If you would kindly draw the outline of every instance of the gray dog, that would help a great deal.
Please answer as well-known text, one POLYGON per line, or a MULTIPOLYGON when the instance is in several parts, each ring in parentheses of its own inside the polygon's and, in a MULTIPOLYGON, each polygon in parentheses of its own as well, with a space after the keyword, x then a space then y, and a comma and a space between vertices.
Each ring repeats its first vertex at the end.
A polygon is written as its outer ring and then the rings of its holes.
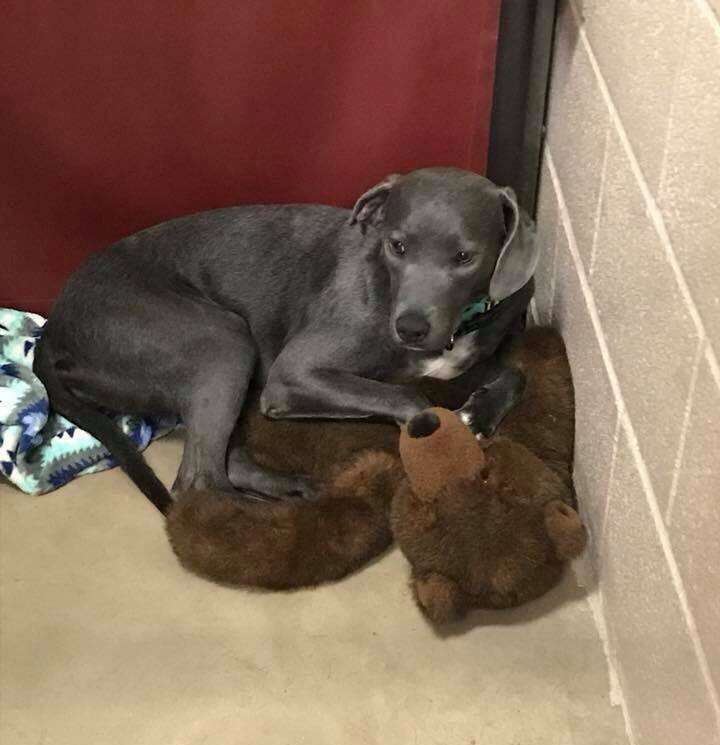
MULTIPOLYGON (((531 295, 537 251, 529 219, 519 210, 513 193, 476 174, 454 169, 434 168, 391 176, 362 195, 351 211, 316 205, 249 206, 220 209, 179 218, 139 232, 94 255, 71 276, 53 309, 38 347, 35 370, 46 385, 53 407, 102 441, 149 499, 164 513, 171 503, 171 497, 133 445, 101 410, 181 415, 188 431, 175 488, 237 489, 240 494, 274 498, 310 494, 303 478, 288 478, 259 469, 241 448, 227 449, 251 381, 262 387, 261 410, 269 417, 353 418, 375 416, 405 422, 427 406, 427 402, 407 381, 429 374, 449 378, 490 357, 524 311, 531 295), (482 297, 490 297, 497 305, 476 318, 471 331, 455 338, 468 306, 482 297)), ((490 432, 500 415, 472 396, 461 412, 474 431, 490 432)), ((510 381, 500 410, 511 406, 516 388, 510 381)))

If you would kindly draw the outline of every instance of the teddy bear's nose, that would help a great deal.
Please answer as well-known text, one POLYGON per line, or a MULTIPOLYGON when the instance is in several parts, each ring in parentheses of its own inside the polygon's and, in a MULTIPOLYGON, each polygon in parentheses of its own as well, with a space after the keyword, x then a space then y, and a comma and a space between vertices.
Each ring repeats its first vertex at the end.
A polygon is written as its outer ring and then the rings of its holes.
POLYGON ((439 428, 441 423, 437 414, 432 411, 428 410, 414 416, 409 422, 407 426, 408 435, 412 438, 420 438, 429 436, 439 428))

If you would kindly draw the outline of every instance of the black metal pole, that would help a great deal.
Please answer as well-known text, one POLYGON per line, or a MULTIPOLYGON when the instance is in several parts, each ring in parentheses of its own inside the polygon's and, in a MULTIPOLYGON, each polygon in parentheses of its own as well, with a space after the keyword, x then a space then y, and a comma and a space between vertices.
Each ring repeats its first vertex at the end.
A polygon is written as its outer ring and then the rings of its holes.
POLYGON ((520 203, 531 215, 535 212, 541 153, 544 139, 546 106, 557 0, 503 0, 501 8, 489 145, 487 175, 498 184, 512 186, 516 192, 520 203))

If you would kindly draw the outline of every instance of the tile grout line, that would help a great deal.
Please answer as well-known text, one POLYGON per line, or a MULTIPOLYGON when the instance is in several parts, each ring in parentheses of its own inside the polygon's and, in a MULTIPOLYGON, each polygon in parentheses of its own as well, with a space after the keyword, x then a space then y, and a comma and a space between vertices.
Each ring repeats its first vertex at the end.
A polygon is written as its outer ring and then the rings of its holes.
POLYGON ((609 663, 613 674, 615 676, 614 683, 616 687, 616 700, 620 707, 625 721, 627 738, 630 745, 636 745, 636 739, 628 703, 623 691, 621 676, 620 667, 617 661, 617 656, 613 650, 612 635, 608 624, 605 610, 606 606, 604 593, 600 587, 598 587, 598 612, 602 620, 602 624, 607 635, 609 659, 609 663))
POLYGON ((550 149, 546 147, 549 168, 558 199, 558 207, 567 238, 568 248, 576 268, 583 295, 599 345, 601 354, 608 376, 618 410, 618 415, 623 415, 625 411, 625 405, 618 379, 615 373, 599 319, 599 316, 588 280, 580 258, 572 225, 550 149))
POLYGON ((605 137, 604 149, 600 175, 600 179, 597 203, 594 219, 593 235, 592 239, 591 250, 588 272, 589 277, 592 278, 596 260, 598 244, 598 236, 602 210, 604 199, 604 193, 607 171, 607 167, 610 145, 610 141, 612 129, 610 120, 608 119, 607 131, 605 137))
POLYGON ((699 11, 713 27, 716 34, 720 35, 720 18, 716 13, 716 12, 709 4, 707 0, 695 0, 695 4, 699 11))
POLYGON ((619 413, 632 455, 644 489, 646 498, 655 526, 658 537, 684 617, 687 628, 716 719, 717 726, 720 731, 720 702, 710 672, 707 660, 687 598, 681 577, 663 521, 652 484, 622 394, 603 332, 594 298, 582 265, 575 239, 569 214, 564 199, 551 152, 547 147, 548 167, 557 196, 559 212, 567 235, 569 248, 606 369, 618 407, 619 413))
POLYGON ((607 488, 606 489, 602 528, 601 531, 601 542, 605 540, 607 522, 609 513, 609 509, 611 497, 611 489, 617 461, 617 455, 619 447, 619 443, 621 426, 621 418, 619 412, 616 415, 613 439, 613 448, 611 456, 611 462, 607 488))
MULTIPOLYGON (((548 184, 546 188, 551 189, 555 200, 554 219, 554 232, 551 251, 551 264, 549 301, 547 309, 546 307, 548 317, 545 325, 550 326, 552 323, 554 304, 556 281, 556 263, 559 226, 557 211, 557 200, 553 184, 548 184)), ((534 293, 531 304, 535 309, 533 316, 535 321, 539 326, 540 318, 540 313, 534 293)), ((537 208, 535 220, 536 230, 538 225, 539 211, 539 207, 537 208)), ((544 152, 540 164, 542 168, 544 161, 544 152)))
MULTIPOLYGON (((708 337, 702 320, 674 251, 662 214, 653 197, 633 151, 630 142, 592 49, 584 28, 581 23, 576 6, 577 0, 570 0, 569 4, 581 40, 596 78, 601 93, 610 113, 610 119, 622 144, 645 203, 646 211, 658 235, 691 319, 701 340, 708 337)), ((716 357, 712 347, 707 347, 711 358, 716 357)), ((718 367, 717 358, 714 365, 718 367)))
POLYGON ((555 312, 555 299, 557 283, 557 267, 558 245, 558 236, 561 225, 558 219, 557 210, 557 197, 556 200, 556 220, 552 254, 552 264, 550 288, 550 297, 548 306, 548 324, 552 324, 555 312))
POLYGON ((676 93, 681 70, 687 57, 687 41, 689 34, 690 12, 690 3, 686 0, 684 14, 680 57, 678 65, 674 72, 670 92, 670 106, 668 111, 667 122, 663 146, 662 160, 657 189, 658 193, 662 193, 667 174, 668 164, 668 151, 671 140, 673 128, 673 122, 676 106, 676 93))
POLYGON ((687 627, 687 631, 694 649, 696 657, 709 699, 715 715, 717 729, 720 734, 720 700, 714 684, 707 659, 694 618, 688 602, 682 578, 672 551, 672 546, 659 509, 647 468, 641 455, 636 435, 627 412, 623 416, 623 427, 644 489, 661 547, 665 556, 673 584, 677 594, 687 627))
POLYGON ((705 350, 705 358, 710 368, 713 377, 718 387, 720 387, 720 365, 717 357, 712 350, 710 342, 708 343, 705 350))
POLYGON ((683 418, 673 471, 667 506, 665 511, 664 522, 669 529, 680 477, 681 465, 683 460, 688 429, 689 429, 691 411, 693 406, 697 380, 701 361, 703 357, 705 342, 701 340, 694 354, 693 363, 686 401, 683 414, 683 418))
POLYGON ((588 603, 603 649, 608 669, 609 685, 610 691, 609 696, 612 705, 620 707, 622 712, 629 745, 637 745, 626 700, 613 654, 609 631, 604 610, 605 605, 602 591, 599 586, 587 596, 588 603))
MULTIPOLYGON (((620 680, 619 672, 615 664, 615 656, 610 642, 608 625, 605 615, 601 592, 598 583, 598 599, 589 602, 598 633, 603 644, 610 680, 610 694, 615 704, 620 706, 623 713, 626 732, 630 745, 635 745, 632 723, 627 703, 620 680)), ((578 272, 579 255, 575 243, 575 239, 561 187, 552 156, 549 144, 545 145, 545 156, 557 203, 558 229, 561 225, 565 233, 568 249, 577 272, 582 292, 600 348, 603 363, 608 370, 608 350, 603 348, 604 339, 600 339, 587 298, 590 289, 583 286, 583 281, 587 284, 585 277, 578 272)), ((624 406, 617 379, 608 373, 609 380, 617 410, 616 430, 619 438, 620 419, 624 406)), ((603 524, 602 535, 606 530, 603 524)))

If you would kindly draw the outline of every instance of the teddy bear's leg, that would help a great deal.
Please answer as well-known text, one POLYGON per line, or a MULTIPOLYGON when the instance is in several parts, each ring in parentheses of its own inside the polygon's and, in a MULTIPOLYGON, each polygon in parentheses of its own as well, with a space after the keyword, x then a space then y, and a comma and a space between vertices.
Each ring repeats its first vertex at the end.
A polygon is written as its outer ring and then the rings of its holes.
POLYGON ((404 480, 404 473, 398 458, 382 451, 367 450, 360 453, 349 463, 337 467, 325 490, 325 495, 337 498, 357 498, 377 507, 388 507, 400 482, 404 480))
POLYGON ((463 615, 465 610, 461 591, 457 584, 452 580, 442 575, 435 573, 431 573, 422 577, 415 577, 412 584, 415 597, 419 606, 432 622, 439 624, 458 619, 463 615))

